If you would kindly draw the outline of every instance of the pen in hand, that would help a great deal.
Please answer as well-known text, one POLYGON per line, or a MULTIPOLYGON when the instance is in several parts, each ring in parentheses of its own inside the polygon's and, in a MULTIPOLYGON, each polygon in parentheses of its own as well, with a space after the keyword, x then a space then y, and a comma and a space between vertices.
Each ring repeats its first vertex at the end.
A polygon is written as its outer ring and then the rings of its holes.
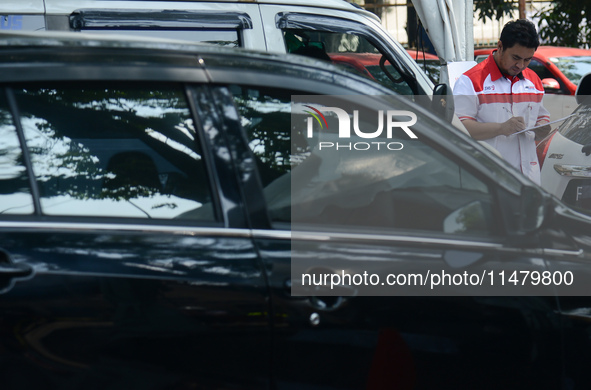
POLYGON ((501 135, 509 136, 521 131, 525 129, 525 122, 523 117, 515 117, 512 112, 507 109, 504 105, 503 108, 512 116, 508 120, 501 124, 501 128, 500 131, 501 135))

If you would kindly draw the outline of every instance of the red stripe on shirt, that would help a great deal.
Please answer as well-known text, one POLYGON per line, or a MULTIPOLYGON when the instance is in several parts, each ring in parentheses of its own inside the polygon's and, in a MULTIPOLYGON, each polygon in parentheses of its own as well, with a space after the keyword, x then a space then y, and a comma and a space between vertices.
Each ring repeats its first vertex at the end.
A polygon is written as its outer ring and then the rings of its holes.
POLYGON ((541 103, 544 94, 528 93, 523 93, 521 94, 478 94, 479 104, 504 103, 521 103, 526 102, 541 103))

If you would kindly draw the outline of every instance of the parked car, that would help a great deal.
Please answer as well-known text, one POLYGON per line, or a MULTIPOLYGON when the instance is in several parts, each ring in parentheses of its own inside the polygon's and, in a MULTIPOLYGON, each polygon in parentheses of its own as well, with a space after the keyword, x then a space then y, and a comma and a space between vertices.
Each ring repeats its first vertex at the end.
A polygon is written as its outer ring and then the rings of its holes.
POLYGON ((370 80, 311 59, 160 40, 138 40, 45 32, 36 34, 0 35, 0 357, 3 389, 124 389, 315 388, 348 389, 388 387, 427 389, 535 388, 586 387, 591 353, 589 337, 591 219, 556 200, 476 142, 418 104, 370 80), (427 272, 486 277, 488 287, 477 284, 404 285, 402 277, 427 272), (311 277, 328 278, 355 271, 354 283, 306 283, 311 277), (356 118, 351 128, 341 123, 340 109, 356 118), (359 283, 364 271, 370 273, 367 284, 359 283), (385 114, 384 128, 374 131, 385 114))
POLYGON ((591 94, 591 74, 587 74, 580 82, 577 92, 577 100, 579 105, 574 111, 573 115, 564 122, 551 134, 537 146, 538 158, 542 168, 542 186, 566 203, 587 213, 591 213, 591 157, 591 134, 589 127, 591 103, 588 99, 591 94))
POLYGON ((2 29, 77 31, 98 34, 125 34, 177 39, 277 53, 285 53, 299 49, 302 54, 316 56, 320 44, 331 53, 371 53, 383 55, 389 66, 395 69, 394 77, 401 76, 400 82, 393 84, 399 90, 418 95, 432 95, 433 84, 397 41, 384 29, 376 15, 344 0, 324 0, 320 2, 311 0, 206 1, 173 1, 144 3, 133 0, 125 0, 116 2, 95 0, 36 0, 24 3, 16 0, 5 0, 0 7, 0 14, 7 20, 2 29))

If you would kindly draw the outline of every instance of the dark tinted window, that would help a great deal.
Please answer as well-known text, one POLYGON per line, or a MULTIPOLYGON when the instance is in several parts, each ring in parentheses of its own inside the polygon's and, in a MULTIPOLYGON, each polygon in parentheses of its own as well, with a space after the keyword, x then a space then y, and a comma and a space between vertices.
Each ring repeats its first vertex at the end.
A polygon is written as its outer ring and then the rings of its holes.
POLYGON ((534 71, 540 78, 540 79, 549 78, 554 78, 554 77, 551 72, 547 69, 543 63, 538 60, 534 59, 533 58, 528 66, 528 67, 534 71))
POLYGON ((551 73, 548 69, 541 61, 534 59, 533 58, 528 67, 531 69, 538 75, 540 79, 550 78, 554 79, 559 83, 561 88, 560 91, 555 90, 547 91, 547 93, 557 93, 570 94, 564 83, 551 73))
MULTIPOLYGON (((316 140, 310 140, 300 128, 305 128, 309 110, 291 114, 291 96, 298 92, 275 89, 258 89, 234 87, 233 92, 251 148, 256 157, 261 175, 270 216, 273 222, 286 222, 317 227, 348 227, 388 229, 418 230, 442 233, 485 236, 494 234, 495 228, 492 196, 487 185, 482 181, 420 139, 411 140, 402 133, 399 138, 352 138, 350 147, 327 129, 338 129, 337 117, 325 113, 327 126, 321 130, 316 140), (325 145, 333 144, 322 150, 317 142, 321 139, 325 145), (388 144, 393 150, 385 150, 388 144), (382 149, 376 151, 378 143, 382 149)), ((376 130, 376 124, 361 118, 359 128, 376 130)))
POLYGON ((201 149, 183 89, 180 85, 152 84, 148 87, 139 84, 109 83, 78 85, 80 84, 57 84, 29 85, 14 89, 28 146, 30 150, 34 173, 40 190, 42 212, 47 215, 74 216, 98 216, 165 219, 178 218, 192 218, 188 212, 200 208, 203 204, 211 202, 211 193, 202 158, 201 149))
POLYGON ((29 181, 24 163, 22 150, 20 145, 15 127, 10 113, 7 104, 4 90, 0 90, 0 214, 6 215, 17 214, 30 214, 34 212, 32 196, 30 190, 29 181))

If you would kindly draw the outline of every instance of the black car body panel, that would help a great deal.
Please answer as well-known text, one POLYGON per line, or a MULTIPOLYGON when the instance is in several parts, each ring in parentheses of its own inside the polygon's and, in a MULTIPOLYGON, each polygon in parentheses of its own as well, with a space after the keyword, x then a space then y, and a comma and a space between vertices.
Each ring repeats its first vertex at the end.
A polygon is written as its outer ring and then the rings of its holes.
MULTIPOLYGON (((554 200, 468 137, 439 120, 416 102, 402 100, 379 85, 317 61, 168 42, 129 41, 78 36, 39 37, 7 36, 0 42, 0 199, 0 365, 6 389, 123 388, 163 389, 276 388, 417 388, 585 388, 585 365, 588 361, 588 297, 565 297, 550 286, 541 286, 538 294, 456 295, 451 286, 427 295, 412 292, 363 296, 353 287, 340 290, 341 294, 291 294, 299 277, 292 275, 292 262, 301 262, 310 272, 324 273, 317 259, 356 263, 362 258, 366 270, 382 268, 397 273, 399 264, 436 270, 500 270, 510 266, 533 272, 574 270, 589 275, 591 220, 554 200), (276 181, 293 170, 290 164, 269 164, 269 156, 289 156, 289 121, 291 96, 331 94, 379 108, 391 104, 418 114, 416 150, 429 158, 436 179, 457 177, 476 186, 490 225, 474 234, 432 227, 430 218, 402 218, 391 225, 357 226, 355 220, 332 227, 319 218, 303 230, 276 210, 274 200, 283 201, 276 181), (140 172, 153 170, 151 181, 121 183, 129 167, 140 162, 140 172)), ((420 193, 411 185, 400 196, 407 210, 446 210, 445 202, 424 202, 430 193, 441 194, 446 187, 424 183, 429 171, 410 180, 424 184, 420 193)), ((324 214, 338 223, 346 212, 324 214)), ((448 191, 460 198, 476 192, 448 191)))

